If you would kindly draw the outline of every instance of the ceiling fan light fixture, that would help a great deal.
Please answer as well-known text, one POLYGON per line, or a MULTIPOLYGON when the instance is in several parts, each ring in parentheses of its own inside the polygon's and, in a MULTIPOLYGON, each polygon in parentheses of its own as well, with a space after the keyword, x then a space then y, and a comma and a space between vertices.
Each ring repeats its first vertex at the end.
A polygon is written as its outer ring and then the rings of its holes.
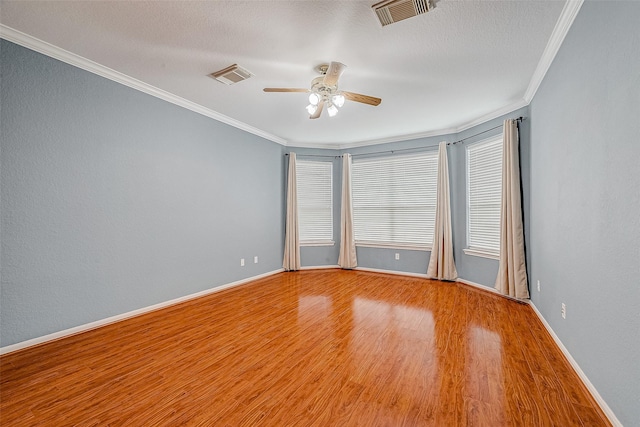
POLYGON ((339 108, 340 108, 344 105, 345 99, 344 95, 343 95, 340 93, 339 93, 332 96, 332 104, 339 108))
POLYGON ((332 62, 329 64, 322 64, 315 69, 323 74, 312 80, 310 89, 294 88, 264 88, 263 92, 302 92, 307 93, 310 104, 305 108, 311 119, 318 119, 323 111, 326 103, 327 109, 327 113, 330 117, 334 117, 347 100, 374 106, 380 105, 381 99, 366 95, 345 91, 338 90, 338 80, 346 67, 344 64, 337 62, 332 62))
POLYGON ((311 92, 309 96, 309 101, 311 105, 317 106, 321 99, 321 96, 318 94, 314 92, 311 92))

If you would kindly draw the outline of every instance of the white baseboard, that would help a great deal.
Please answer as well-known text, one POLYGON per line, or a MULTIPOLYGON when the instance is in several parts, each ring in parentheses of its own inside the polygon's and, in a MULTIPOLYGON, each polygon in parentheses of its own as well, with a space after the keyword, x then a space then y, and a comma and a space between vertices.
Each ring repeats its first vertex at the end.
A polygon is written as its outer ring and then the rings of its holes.
POLYGON ((511 300, 522 303, 528 303, 529 300, 521 299, 516 298, 508 295, 503 294, 494 288, 483 285, 461 278, 457 278, 456 281, 457 282, 474 287, 480 289, 511 300))
POLYGON ((614 427, 623 427, 622 423, 617 418, 611 409, 600 395, 595 387, 591 382, 559 338, 545 319, 532 301, 529 301, 529 304, 562 352, 591 394, 614 427))
POLYGON ((307 270, 329 269, 338 269, 342 268, 338 265, 321 265, 319 266, 308 266, 300 267, 300 271, 307 270))
POLYGON ((226 284, 188 295, 167 301, 106 318, 43 336, 24 341, 0 348, 0 355, 6 354, 51 341, 59 339, 94 329, 123 320, 164 308, 193 299, 214 293, 241 285, 282 272, 283 268, 226 284))
POLYGON ((613 412, 599 394, 596 389, 585 374, 548 323, 531 300, 526 300, 514 298, 503 294, 494 288, 492 288, 473 282, 464 279, 458 278, 457 281, 464 284, 481 289, 512 300, 530 305, 535 313, 554 340, 556 344, 560 349, 591 394, 612 424, 617 427, 622 427, 622 425, 613 412))
POLYGON ((622 427, 622 425, 613 412, 599 394, 596 389, 585 374, 548 323, 531 300, 524 300, 511 297, 503 294, 494 288, 490 288, 464 279, 458 278, 458 282, 487 291, 506 298, 530 305, 535 313, 554 340, 556 344, 560 349, 591 394, 612 424, 617 427, 622 427))
POLYGON ((431 279, 425 274, 400 271, 379 269, 364 267, 357 267, 353 270, 378 273, 398 275, 428 279, 431 279))
MULTIPOLYGON (((238 286, 282 272, 283 268, 209 289, 160 303, 82 325, 0 348, 0 356, 30 347, 101 327, 110 324, 173 305, 238 286)), ((465 279, 459 278, 455 281, 520 302, 527 302, 531 307, 589 391, 612 424, 617 427, 624 427, 593 385, 532 301, 521 300, 504 295, 495 289, 465 279)), ((354 270, 414 277, 429 279, 426 274, 361 267, 356 267, 354 270)), ((315 266, 301 267, 301 270, 326 269, 341 268, 336 265, 327 265, 325 266, 315 266)))

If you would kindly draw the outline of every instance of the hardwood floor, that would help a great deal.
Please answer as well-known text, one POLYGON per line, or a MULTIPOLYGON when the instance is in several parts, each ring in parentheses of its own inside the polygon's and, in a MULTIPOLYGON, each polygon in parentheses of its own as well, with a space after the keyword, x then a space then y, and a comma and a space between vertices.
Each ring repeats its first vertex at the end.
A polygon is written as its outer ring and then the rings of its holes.
POLYGON ((502 426, 591 426, 610 425, 529 306, 459 284, 364 272, 324 270, 281 274, 64 339, 0 357, 0 423, 4 426, 145 426, 168 425, 221 426, 502 426))

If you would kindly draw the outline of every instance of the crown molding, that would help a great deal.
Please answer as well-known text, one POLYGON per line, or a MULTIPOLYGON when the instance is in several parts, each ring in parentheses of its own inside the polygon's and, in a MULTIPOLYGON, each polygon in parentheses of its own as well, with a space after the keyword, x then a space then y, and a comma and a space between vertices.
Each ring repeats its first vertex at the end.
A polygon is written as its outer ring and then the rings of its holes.
POLYGON ((585 0, 568 0, 565 4, 538 64, 531 79, 528 87, 524 95, 524 99, 528 104, 531 102, 557 54, 582 5, 585 0))
POLYGON ((224 115, 198 104, 148 84, 95 62, 46 42, 0 23, 0 38, 4 39, 71 65, 163 100, 205 116, 276 143, 286 146, 287 141, 279 137, 224 115))
POLYGON ((340 150, 341 145, 333 143, 309 142, 301 141, 295 142, 297 141, 290 141, 286 144, 288 148, 302 148, 317 149, 336 150, 340 150))
POLYGON ((463 123, 455 127, 446 128, 437 130, 411 134, 406 134, 373 140, 365 140, 342 144, 320 143, 297 141, 289 141, 287 145, 289 147, 342 150, 368 146, 419 139, 423 138, 444 136, 457 134, 471 128, 510 113, 524 107, 530 104, 523 99, 517 101, 500 108, 471 121, 463 123))
POLYGON ((92 61, 4 25, 0 23, 0 37, 25 47, 132 88, 203 115, 255 135, 288 147, 295 147, 340 150, 447 135, 456 134, 524 107, 530 104, 574 21, 582 5, 585 0, 568 0, 565 4, 539 62, 522 99, 467 122, 453 127, 418 133, 398 135, 372 140, 364 140, 341 144, 321 142, 290 141, 216 112, 210 109, 133 78, 92 61))
POLYGON ((455 133, 459 133, 467 130, 476 126, 510 113, 524 107, 528 106, 530 103, 523 99, 521 99, 484 115, 477 118, 471 121, 462 124, 457 127, 455 133))
POLYGON ((455 128, 445 128, 447 129, 442 129, 411 134, 405 134, 373 140, 366 140, 338 145, 340 149, 348 149, 366 146, 370 146, 388 143, 405 141, 419 139, 423 138, 440 136, 449 134, 456 133, 455 128))

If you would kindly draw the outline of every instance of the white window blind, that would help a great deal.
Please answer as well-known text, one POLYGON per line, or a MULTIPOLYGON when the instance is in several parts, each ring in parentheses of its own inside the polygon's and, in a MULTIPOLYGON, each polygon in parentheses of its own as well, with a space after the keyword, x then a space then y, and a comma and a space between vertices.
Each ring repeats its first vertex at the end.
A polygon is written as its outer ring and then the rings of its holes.
POLYGON ((298 160, 296 166, 299 238, 301 245, 328 244, 333 244, 332 167, 332 163, 325 162, 298 160))
POLYGON ((428 250, 432 244, 434 228, 437 180, 437 151, 423 153, 389 157, 361 159, 354 160, 352 167, 352 190, 354 226, 356 244, 367 246, 411 247, 428 250))
POLYGON ((500 221, 502 174, 502 136, 493 139, 470 145, 466 149, 467 171, 467 204, 468 222, 467 233, 469 250, 492 255, 499 255, 500 249, 500 221))

